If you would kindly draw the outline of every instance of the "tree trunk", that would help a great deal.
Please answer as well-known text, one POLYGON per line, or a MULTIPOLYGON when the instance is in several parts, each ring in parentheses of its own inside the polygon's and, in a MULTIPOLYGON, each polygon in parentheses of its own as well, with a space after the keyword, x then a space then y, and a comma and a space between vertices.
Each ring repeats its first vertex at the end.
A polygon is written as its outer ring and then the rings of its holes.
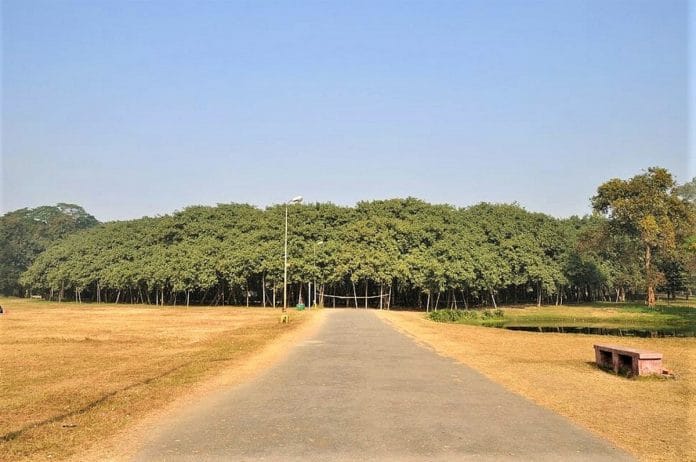
POLYGON ((365 297, 364 308, 367 309, 368 307, 368 280, 366 277, 365 282, 365 297))
POLYGON ((383 308, 383 286, 384 285, 380 284, 380 294, 379 305, 379 309, 382 310, 383 308))
POLYGON ((491 289, 489 289, 490 294, 491 298, 494 308, 497 308, 496 299, 495 301, 494 291, 491 289))
POLYGON ((537 285, 537 306, 539 307, 541 306, 542 298, 541 284, 538 280, 537 285))
POLYGON ((273 286, 273 290, 272 299, 273 306, 275 309, 276 305, 276 283, 274 280, 273 286))
POLYGON ((355 307, 357 310, 358 306, 357 295, 355 283, 351 280, 352 286, 353 288, 354 298, 355 307))
POLYGON ((186 307, 189 307, 190 291, 188 288, 186 291, 186 307))
POLYGON ((656 303, 655 293, 654 288, 654 283, 652 275, 651 260, 651 250, 649 245, 646 245, 645 258, 645 264, 647 283, 647 305, 650 307, 654 307, 656 303))
POLYGON ((430 310, 430 293, 428 290, 427 294, 426 307, 426 312, 429 312, 430 310))
POLYGON ((200 301, 200 305, 205 306, 205 301, 207 298, 208 294, 210 290, 210 288, 206 289, 203 295, 203 296, 200 301))
POLYGON ((265 309, 266 305, 266 293, 265 278, 265 274, 262 274, 262 281, 261 279, 262 287, 262 305, 265 309))

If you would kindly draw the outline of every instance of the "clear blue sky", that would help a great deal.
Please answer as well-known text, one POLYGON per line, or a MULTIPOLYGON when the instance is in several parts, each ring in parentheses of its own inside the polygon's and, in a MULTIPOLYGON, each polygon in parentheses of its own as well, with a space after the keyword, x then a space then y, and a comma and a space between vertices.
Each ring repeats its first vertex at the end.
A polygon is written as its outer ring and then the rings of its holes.
POLYGON ((682 1, 346 1, 322 2, 40 1, 2 1, 2 211, 66 201, 80 204, 102 221, 168 213, 188 205, 243 201, 264 207, 301 194, 306 200, 350 204, 360 200, 413 196, 432 202, 466 206, 480 201, 517 202, 529 209, 559 216, 589 213, 589 198, 600 183, 612 177, 629 177, 654 164, 668 167, 683 183, 696 173, 689 149, 689 5, 682 1))

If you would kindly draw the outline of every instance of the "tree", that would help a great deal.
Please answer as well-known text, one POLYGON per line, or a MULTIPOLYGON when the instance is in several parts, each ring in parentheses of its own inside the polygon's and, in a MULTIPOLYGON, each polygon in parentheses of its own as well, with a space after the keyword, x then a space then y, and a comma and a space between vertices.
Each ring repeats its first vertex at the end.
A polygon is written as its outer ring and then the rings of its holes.
POLYGON ((675 191, 678 196, 684 200, 696 206, 696 177, 691 180, 691 181, 676 187, 675 191))
POLYGON ((8 295, 20 295, 21 289, 19 282, 20 275, 29 267, 36 257, 52 243, 75 232, 96 226, 99 222, 81 207, 73 204, 60 203, 54 206, 43 206, 32 209, 25 208, 10 212, 0 217, 0 293, 8 295))
POLYGON ((688 232, 690 217, 688 203, 678 195, 676 184, 671 174, 664 168, 652 167, 645 173, 635 176, 629 180, 613 179, 601 185, 592 199, 593 210, 608 217, 613 231, 638 238, 644 250, 643 263, 646 292, 646 303, 652 307, 656 304, 655 288, 663 279, 662 273, 656 270, 654 262, 655 254, 667 255, 676 249, 678 236, 684 232, 688 232))
MULTIPOLYGON (((479 204, 464 208, 426 202, 413 198, 366 201, 349 208, 323 203, 295 205, 289 215, 289 296, 294 300, 311 292, 308 283, 316 281, 320 303, 325 292, 357 305, 358 296, 365 296, 365 306, 401 305, 431 308, 506 304, 606 300, 620 301, 647 282, 673 292, 679 288, 696 289, 696 207, 682 187, 676 187, 667 171, 653 169, 629 181, 613 180, 600 187, 593 203, 598 213, 588 217, 559 220, 545 214, 529 212, 516 204, 479 204)), ((74 233, 72 229, 94 223, 75 206, 15 211, 0 220, 1 256, 8 262, 7 250, 32 258, 17 261, 26 267, 19 284, 52 300, 72 299, 116 303, 277 305, 277 293, 282 290, 285 206, 275 205, 262 210, 248 204, 220 204, 216 207, 192 206, 171 215, 107 223, 74 233), (56 240, 40 241, 42 235, 62 236, 56 240)), ((10 276, 16 294, 22 289, 16 280, 18 266, 10 276)), ((7 266, 1 266, 0 273, 7 275, 7 266)))

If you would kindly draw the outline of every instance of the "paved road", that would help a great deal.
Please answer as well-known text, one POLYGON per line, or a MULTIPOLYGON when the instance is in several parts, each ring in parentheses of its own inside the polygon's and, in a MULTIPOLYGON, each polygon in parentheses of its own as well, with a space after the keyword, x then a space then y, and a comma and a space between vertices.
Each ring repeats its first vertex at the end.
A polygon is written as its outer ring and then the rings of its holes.
POLYGON ((561 417, 509 392, 470 369, 418 345, 380 320, 373 312, 360 310, 331 310, 320 330, 311 338, 294 347, 285 360, 246 384, 222 391, 159 428, 137 456, 135 460, 250 460, 280 461, 427 460, 632 460, 628 456, 561 417))

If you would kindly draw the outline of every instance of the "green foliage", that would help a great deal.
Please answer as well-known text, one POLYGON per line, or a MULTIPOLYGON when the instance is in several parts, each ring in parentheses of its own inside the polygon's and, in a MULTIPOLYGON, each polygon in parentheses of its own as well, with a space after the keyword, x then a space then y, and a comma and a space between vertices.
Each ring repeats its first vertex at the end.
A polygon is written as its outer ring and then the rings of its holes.
POLYGON ((696 206, 696 177, 691 180, 691 181, 684 184, 676 187, 675 191, 678 196, 684 200, 696 206))
POLYGON ((609 234, 622 236, 627 239, 633 239, 639 242, 644 251, 642 259, 645 284, 647 288, 647 302, 652 307, 655 303, 654 287, 664 282, 664 274, 655 270, 655 259, 669 259, 678 247, 680 241, 696 234, 696 216, 693 205, 683 196, 690 196, 691 186, 678 187, 671 174, 665 168, 653 167, 643 174, 637 175, 628 180, 613 179, 601 185, 592 200, 594 210, 608 217, 609 234))
POLYGON ((52 243, 79 230, 90 228, 98 224, 96 219, 84 211, 82 207, 72 204, 59 203, 55 206, 44 206, 31 209, 25 208, 8 213, 0 217, 0 293, 7 295, 21 295, 21 288, 18 282, 20 276, 31 264, 39 253, 46 249, 52 243))
MULTIPOLYGON (((541 213, 532 213, 515 204, 480 204, 465 208, 430 204, 414 198, 359 202, 354 208, 319 203, 288 206, 288 270, 290 305, 295 304, 301 293, 307 302, 307 284, 311 282, 323 293, 347 297, 370 295, 372 305, 418 306, 427 310, 533 302, 537 304, 620 299, 639 290, 644 281, 644 238, 657 249, 656 266, 673 275, 671 288, 689 287, 696 269, 696 233, 689 234, 691 206, 672 193, 673 180, 665 170, 652 168, 649 173, 629 181, 613 180, 601 186, 593 203, 605 215, 560 220, 541 213), (680 203, 681 216, 671 208, 680 203)), ((47 297, 171 304, 186 302, 217 304, 234 303, 269 304, 275 294, 276 304, 282 303, 285 205, 272 206, 262 210, 246 204, 221 204, 215 207, 193 206, 172 215, 104 224, 62 239, 47 248, 22 275, 21 285, 47 297)), ((77 223, 88 224, 77 208, 63 209, 77 223)), ((32 216, 44 219, 51 212, 42 208, 32 216)), ((44 249, 38 245, 33 256, 44 249)))
POLYGON ((428 318, 437 322, 463 323, 470 324, 479 324, 483 321, 487 321, 494 320, 498 321, 504 319, 504 313, 502 309, 488 310, 451 310, 439 310, 428 313, 428 318))

